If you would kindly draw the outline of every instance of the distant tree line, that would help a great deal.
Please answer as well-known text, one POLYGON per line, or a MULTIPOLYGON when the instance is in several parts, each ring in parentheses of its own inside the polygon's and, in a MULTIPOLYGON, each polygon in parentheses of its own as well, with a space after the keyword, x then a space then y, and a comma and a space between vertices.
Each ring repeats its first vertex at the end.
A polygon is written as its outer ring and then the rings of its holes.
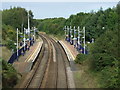
POLYGON ((65 24, 65 20, 66 22, 65 18, 49 18, 47 19, 43 19, 37 20, 38 24, 38 28, 39 30, 47 33, 48 34, 50 34, 58 36, 63 36, 64 34, 63 27, 65 24))

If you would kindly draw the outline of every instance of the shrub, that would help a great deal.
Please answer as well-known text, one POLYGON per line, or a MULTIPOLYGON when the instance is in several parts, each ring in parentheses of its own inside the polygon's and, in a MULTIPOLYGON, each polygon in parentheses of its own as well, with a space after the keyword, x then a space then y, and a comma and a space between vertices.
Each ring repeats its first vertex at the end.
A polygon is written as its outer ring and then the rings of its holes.
POLYGON ((92 56, 95 58, 92 58, 92 63, 93 61, 92 66, 93 68, 94 66, 93 70, 98 71, 102 71, 100 70, 104 69, 104 67, 109 66, 113 66, 114 65, 113 61, 117 60, 112 56, 109 55, 105 53, 97 53, 92 56))
POLYGON ((75 62, 80 64, 84 63, 82 62, 85 61, 87 57, 87 55, 85 54, 78 54, 76 57, 75 62))
POLYGON ((112 67, 108 66, 104 68, 101 72, 100 84, 102 88, 106 87, 107 88, 120 88, 119 84, 118 86, 119 82, 118 69, 118 67, 114 66, 112 67), (103 82, 104 82, 104 83, 103 84, 103 82))
POLYGON ((19 75, 15 69, 14 70, 14 66, 13 68, 12 65, 7 63, 6 61, 2 60, 2 84, 3 88, 13 88, 17 83, 19 79, 18 76, 19 75))

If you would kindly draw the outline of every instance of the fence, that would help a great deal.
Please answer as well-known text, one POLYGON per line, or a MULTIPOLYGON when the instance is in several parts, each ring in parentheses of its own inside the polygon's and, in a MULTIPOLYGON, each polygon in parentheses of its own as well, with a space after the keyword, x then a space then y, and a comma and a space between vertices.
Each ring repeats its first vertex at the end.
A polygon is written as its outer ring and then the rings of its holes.
MULTIPOLYGON (((22 47, 22 48, 18 50, 18 55, 17 57, 17 52, 13 53, 9 60, 8 59, 8 63, 13 64, 11 63, 15 63, 13 62, 18 59, 18 57, 25 53, 28 48, 26 47, 28 47, 27 43, 26 45, 22 47)), ((34 40, 31 40, 30 42, 30 46, 32 46, 34 42, 34 40)))

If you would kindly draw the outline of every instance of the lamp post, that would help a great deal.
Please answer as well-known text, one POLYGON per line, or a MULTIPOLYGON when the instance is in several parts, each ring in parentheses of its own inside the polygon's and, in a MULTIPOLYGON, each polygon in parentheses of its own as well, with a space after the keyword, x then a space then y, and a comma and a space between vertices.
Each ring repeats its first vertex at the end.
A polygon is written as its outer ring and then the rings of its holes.
POLYGON ((72 33, 72 29, 70 25, 70 43, 72 43, 72 36, 73 38, 72 33))
POLYGON ((18 27, 17 29, 17 61, 18 59, 18 27))
POLYGON ((74 25, 74 47, 76 44, 75 40, 76 42, 76 30, 74 25))
POLYGON ((66 39, 66 35, 67 35, 66 31, 67 27, 65 26, 64 25, 65 35, 65 41, 66 39))
POLYGON ((67 26, 67 42, 69 39, 69 26, 67 26))
POLYGON ((28 12, 28 30, 27 31, 29 39, 30 39, 30 28, 29 17, 29 10, 28 12))
POLYGON ((83 27, 84 39, 84 55, 85 53, 85 27, 83 27))
POLYGON ((78 25, 78 43, 80 46, 80 30, 78 25))
POLYGON ((24 27, 24 52, 25 50, 25 35, 26 29, 24 27))
POLYGON ((66 25, 64 28, 65 32, 65 37, 66 35, 66 25))
POLYGON ((34 40, 36 40, 35 33, 36 28, 34 26, 34 40))

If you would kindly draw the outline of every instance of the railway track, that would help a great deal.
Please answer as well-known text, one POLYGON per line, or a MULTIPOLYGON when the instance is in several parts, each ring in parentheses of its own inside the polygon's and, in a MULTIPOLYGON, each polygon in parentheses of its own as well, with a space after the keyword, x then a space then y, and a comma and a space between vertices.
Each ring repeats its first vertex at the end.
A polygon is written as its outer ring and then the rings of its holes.
POLYGON ((40 55, 39 55, 33 68, 33 71, 30 73, 32 73, 30 79, 29 77, 29 81, 28 79, 25 85, 24 83, 24 88, 28 89, 31 88, 68 88, 68 80, 66 68, 69 66, 69 61, 68 63, 67 57, 63 49, 60 45, 60 44, 55 41, 51 38, 43 34, 40 34, 40 36, 43 40, 43 45, 40 55))
POLYGON ((46 79, 45 77, 46 81, 45 83, 45 81, 43 82, 44 84, 43 83, 42 88, 68 88, 68 82, 66 70, 66 65, 70 64, 69 63, 67 59, 67 57, 64 57, 65 53, 62 49, 62 47, 56 42, 51 38, 47 37, 49 36, 43 35, 46 37, 50 40, 53 45, 53 46, 55 50, 55 59, 57 60, 51 60, 50 62, 50 66, 48 67, 49 69, 47 74, 46 75, 46 79))

